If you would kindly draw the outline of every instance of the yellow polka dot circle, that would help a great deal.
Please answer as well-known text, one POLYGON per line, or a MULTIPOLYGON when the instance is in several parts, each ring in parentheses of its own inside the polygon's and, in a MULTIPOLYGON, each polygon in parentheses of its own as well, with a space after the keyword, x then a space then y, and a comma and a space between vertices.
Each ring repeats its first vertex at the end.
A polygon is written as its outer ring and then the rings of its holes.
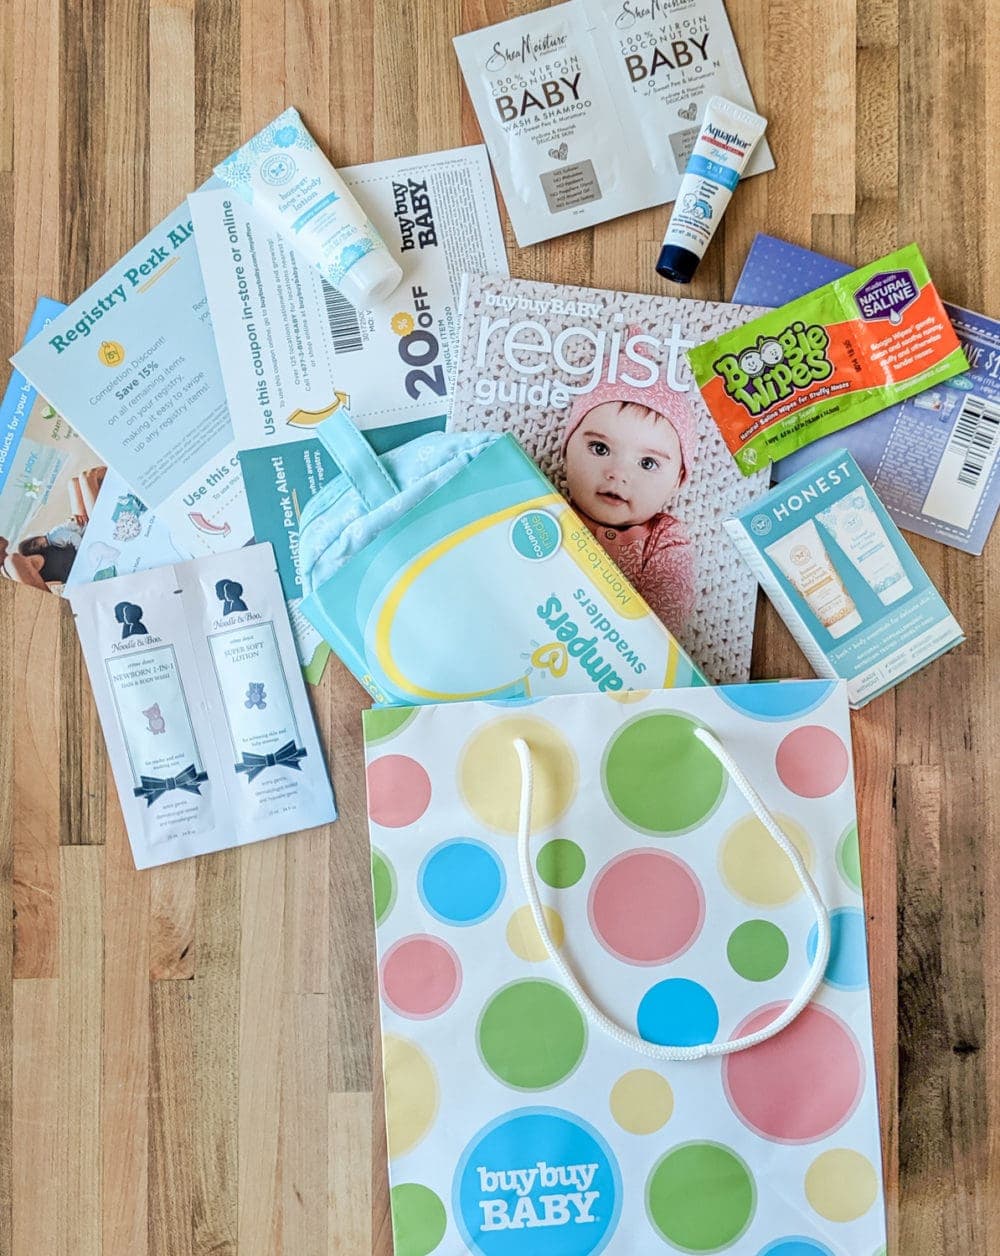
MULTIPOLYGON (((755 815, 747 815, 733 825, 724 836, 719 855, 720 872, 728 888, 743 901, 756 906, 778 906, 789 902, 802 892, 802 886, 789 860, 755 815)), ((777 815, 775 819, 803 858, 807 868, 813 869, 813 853, 809 839, 802 827, 787 816, 777 815)))
POLYGON ((666 1124, 673 1112, 674 1102, 672 1090, 666 1079, 652 1070, 638 1069, 626 1073, 615 1083, 610 1096, 610 1107, 612 1115, 619 1126, 627 1132, 638 1135, 646 1135, 656 1132, 666 1124))
MULTIPOLYGON (((533 918, 530 907, 522 906, 513 913, 508 923, 506 934, 508 944, 515 955, 522 960, 535 963, 545 960, 548 955, 544 942, 533 918)), ((557 948, 562 946, 565 934, 563 922, 558 912, 545 905, 542 910, 552 941, 557 948)))
POLYGON ((439 1089, 434 1068, 424 1053, 414 1042, 394 1034, 386 1034, 383 1039, 383 1063, 387 1094, 387 1138, 390 1158, 404 1155, 420 1142, 434 1122, 438 1111, 439 1089))
POLYGON ((458 778, 460 791, 470 810, 484 825, 497 832, 513 835, 517 829, 521 782, 520 764, 514 747, 515 739, 522 738, 529 747, 533 767, 534 789, 531 816, 532 833, 548 828, 566 812, 577 790, 578 772, 575 754, 565 739, 554 726, 542 719, 519 715, 501 718, 477 730, 466 744, 460 756, 458 778))
POLYGON ((819 1215, 830 1221, 843 1223, 852 1221, 864 1215, 875 1203, 878 1193, 878 1177, 872 1163, 861 1153, 848 1149, 833 1149, 821 1154, 812 1164, 806 1174, 805 1191, 810 1204, 819 1215))

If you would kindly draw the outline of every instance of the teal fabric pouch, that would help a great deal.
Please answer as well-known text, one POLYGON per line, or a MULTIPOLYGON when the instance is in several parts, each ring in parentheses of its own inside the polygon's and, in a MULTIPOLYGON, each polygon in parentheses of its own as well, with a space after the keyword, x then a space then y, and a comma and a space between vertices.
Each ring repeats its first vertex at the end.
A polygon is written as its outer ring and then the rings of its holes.
POLYGON ((429 432, 378 457, 342 408, 316 428, 317 434, 341 468, 341 474, 308 501, 300 517, 299 560, 303 591, 306 596, 370 543, 380 532, 452 477, 498 437, 494 434, 429 432))

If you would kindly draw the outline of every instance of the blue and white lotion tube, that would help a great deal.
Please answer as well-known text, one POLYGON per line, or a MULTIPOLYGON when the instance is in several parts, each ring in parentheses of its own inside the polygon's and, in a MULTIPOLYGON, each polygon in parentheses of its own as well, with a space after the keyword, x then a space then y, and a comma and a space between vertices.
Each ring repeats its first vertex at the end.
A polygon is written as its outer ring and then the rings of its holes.
POLYGON ((340 291, 354 306, 367 307, 388 297, 400 283, 404 274, 369 218, 308 131, 295 108, 287 109, 214 169, 217 176, 236 190, 259 214, 317 268, 323 279, 340 291))
POLYGON ((707 103, 700 131, 689 159, 673 209, 656 267, 658 273, 676 283, 690 282, 711 240, 750 157, 766 128, 766 119, 722 97, 714 96, 707 103))

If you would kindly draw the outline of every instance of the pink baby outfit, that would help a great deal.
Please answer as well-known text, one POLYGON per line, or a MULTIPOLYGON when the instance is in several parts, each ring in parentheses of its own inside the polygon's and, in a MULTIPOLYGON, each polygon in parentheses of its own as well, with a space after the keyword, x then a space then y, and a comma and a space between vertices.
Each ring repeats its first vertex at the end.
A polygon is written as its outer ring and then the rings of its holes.
POLYGON ((695 602, 695 549, 683 523, 663 511, 648 521, 625 528, 614 528, 595 521, 578 511, 582 520, 669 630, 676 635, 681 632, 691 616, 695 602))
MULTIPOLYGON (((606 525, 590 518, 577 509, 581 518, 668 629, 677 634, 683 630, 694 609, 696 550, 683 523, 667 512, 660 512, 646 521, 623 528, 606 525)), ((563 442, 563 456, 570 439, 586 415, 598 406, 610 402, 643 406, 664 416, 677 434, 683 465, 678 487, 688 479, 697 439, 696 419, 683 395, 669 388, 665 382, 659 381, 645 388, 620 383, 601 383, 594 390, 576 397, 567 422, 563 442)))

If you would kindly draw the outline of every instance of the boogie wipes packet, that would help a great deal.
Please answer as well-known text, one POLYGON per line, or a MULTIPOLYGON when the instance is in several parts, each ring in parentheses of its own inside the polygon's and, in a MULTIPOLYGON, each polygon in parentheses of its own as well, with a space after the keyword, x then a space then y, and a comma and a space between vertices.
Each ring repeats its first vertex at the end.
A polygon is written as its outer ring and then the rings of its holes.
POLYGON ((482 433, 428 433, 379 457, 342 411, 315 429, 343 471, 306 505, 300 521, 300 571, 305 594, 302 611, 379 704, 440 702, 478 698, 525 698, 552 693, 604 692, 705 685, 703 676, 567 504, 510 435, 482 433))
POLYGON ((914 243, 688 352, 700 391, 742 473, 748 475, 814 441, 967 370, 968 364, 918 248, 914 243))

